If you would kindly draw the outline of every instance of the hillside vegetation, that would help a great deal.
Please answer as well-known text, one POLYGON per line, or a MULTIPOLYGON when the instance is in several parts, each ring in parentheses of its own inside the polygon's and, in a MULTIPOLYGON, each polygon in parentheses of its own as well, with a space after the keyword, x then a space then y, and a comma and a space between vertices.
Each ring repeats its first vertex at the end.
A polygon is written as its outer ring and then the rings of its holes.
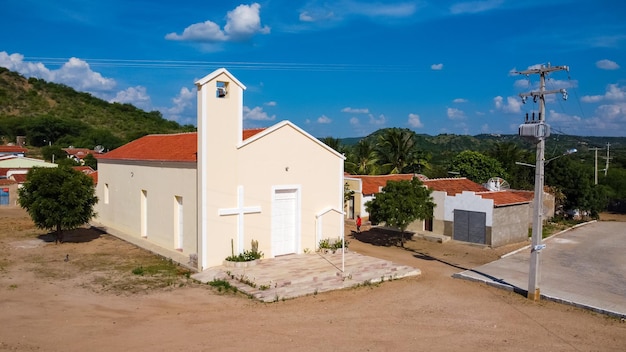
POLYGON ((164 119, 159 111, 146 112, 129 104, 111 103, 95 97, 88 93, 79 92, 65 85, 47 82, 41 79, 33 78, 27 79, 20 75, 0 66, 0 135, 4 143, 15 141, 16 136, 25 136, 28 147, 39 147, 50 144, 66 147, 70 145, 77 147, 92 148, 97 145, 101 145, 108 149, 113 149, 132 140, 148 134, 192 131, 196 128, 190 125, 182 126, 176 122, 164 119))

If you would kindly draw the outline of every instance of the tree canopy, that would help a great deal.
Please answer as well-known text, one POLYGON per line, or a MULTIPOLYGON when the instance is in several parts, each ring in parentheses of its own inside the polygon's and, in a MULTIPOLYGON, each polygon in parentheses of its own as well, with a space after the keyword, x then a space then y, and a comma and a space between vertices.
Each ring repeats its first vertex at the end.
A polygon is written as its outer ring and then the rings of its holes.
POLYGON ((73 229, 86 223, 96 215, 93 209, 98 200, 94 191, 95 186, 93 180, 88 176, 67 166, 60 166, 56 168, 32 168, 27 175, 27 180, 19 190, 19 203, 22 208, 26 209, 36 226, 43 229, 55 230, 56 242, 63 242, 63 230, 73 229))
POLYGON ((373 200, 366 202, 365 207, 369 214, 370 219, 373 223, 384 222, 386 225, 397 228, 401 231, 401 245, 404 246, 404 233, 409 225, 416 220, 423 220, 432 218, 435 205, 431 196, 432 190, 429 189, 416 177, 409 181, 405 180, 397 181, 388 181, 386 186, 376 196, 373 200))
POLYGON ((460 153, 452 160, 450 169, 459 172, 460 176, 466 177, 474 182, 482 184, 487 182, 491 177, 500 177, 506 180, 508 175, 498 160, 485 155, 479 152, 467 150, 460 153))

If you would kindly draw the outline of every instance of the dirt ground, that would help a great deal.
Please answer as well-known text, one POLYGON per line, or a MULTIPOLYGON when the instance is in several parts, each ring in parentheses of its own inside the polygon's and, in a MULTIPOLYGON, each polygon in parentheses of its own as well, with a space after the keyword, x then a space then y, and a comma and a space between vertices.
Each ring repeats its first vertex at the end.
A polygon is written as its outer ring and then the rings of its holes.
POLYGON ((566 305, 546 301, 532 302, 517 294, 479 283, 451 278, 454 273, 486 263, 523 244, 496 249, 450 242, 442 244, 419 240, 408 241, 405 249, 390 245, 384 234, 365 232, 350 240, 350 249, 363 254, 382 258, 419 268, 423 272, 420 276, 271 303, 256 302, 240 294, 222 293, 207 285, 201 285, 188 278, 183 269, 113 237, 87 228, 68 232, 65 243, 57 245, 45 231, 35 229, 24 211, 18 208, 1 208, 0 213, 0 351, 197 351, 290 350, 307 351, 527 351, 622 351, 626 349, 626 322, 566 305))

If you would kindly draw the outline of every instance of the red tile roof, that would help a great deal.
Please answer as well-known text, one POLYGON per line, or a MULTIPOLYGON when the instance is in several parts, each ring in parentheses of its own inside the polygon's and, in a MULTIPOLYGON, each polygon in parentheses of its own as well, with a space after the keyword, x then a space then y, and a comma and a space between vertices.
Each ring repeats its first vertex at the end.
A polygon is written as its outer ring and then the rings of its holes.
POLYGON ((11 171, 15 171, 24 170, 28 171, 31 169, 29 168, 23 168, 17 167, 13 167, 11 168, 0 168, 0 177, 6 177, 8 172, 11 171))
POLYGON ((491 191, 489 192, 475 193, 485 199, 490 199, 494 200, 494 206, 498 207, 499 206, 521 204, 530 202, 530 200, 526 197, 522 195, 517 192, 505 191, 491 191))
POLYGON ((0 153, 26 153, 28 150, 26 148, 19 146, 4 145, 0 145, 0 153))
POLYGON ((10 177, 18 183, 22 183, 26 182, 27 178, 27 174, 14 174, 10 177))
MULTIPOLYGON (((197 161, 197 132, 191 132, 189 133, 148 135, 140 138, 104 154, 95 155, 99 161, 101 159, 122 160, 140 160, 163 161, 182 161, 186 162, 193 161, 197 161)), ((259 128, 255 129, 247 129, 242 131, 242 136, 243 140, 251 137, 265 130, 265 128, 259 128)))
POLYGON ((265 130, 267 128, 258 128, 254 129, 251 129, 243 130, 242 135, 242 139, 245 140, 265 130))
POLYGON ((15 180, 11 179, 0 179, 0 186, 5 186, 12 185, 18 183, 15 180))
POLYGON ((95 170, 89 166, 74 166, 73 169, 74 169, 88 175, 95 172, 95 170))
MULTIPOLYGON (((414 174, 394 174, 390 175, 344 175, 348 177, 361 179, 362 183, 362 193, 368 195, 375 194, 379 193, 381 188, 386 186, 387 182, 390 181, 411 180, 414 176, 414 174)), ((426 177, 418 174, 417 177, 423 181, 426 177)))
POLYGON ((70 147, 72 148, 65 148, 61 149, 63 150, 70 156, 74 156, 80 159, 84 159, 87 155, 92 154, 99 154, 95 151, 87 148, 76 148, 70 147))
POLYGON ((451 178, 429 179, 423 181, 424 185, 431 189, 435 191, 441 191, 445 192, 449 195, 453 196, 453 195, 462 193, 464 191, 480 192, 484 192, 488 191, 485 187, 470 180, 462 177, 463 178, 451 178))
POLYGON ((195 162, 197 159, 197 133, 181 133, 179 134, 157 135, 147 135, 99 156, 98 160, 106 159, 113 160, 140 160, 163 161, 190 161, 195 162))

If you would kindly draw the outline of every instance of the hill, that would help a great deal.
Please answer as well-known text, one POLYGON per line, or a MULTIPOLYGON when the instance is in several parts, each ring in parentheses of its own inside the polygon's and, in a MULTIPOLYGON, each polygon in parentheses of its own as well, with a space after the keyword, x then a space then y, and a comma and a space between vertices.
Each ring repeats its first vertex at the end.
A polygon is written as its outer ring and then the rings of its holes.
MULTIPOLYGON (((466 135, 442 134, 434 136, 423 134, 417 134, 417 143, 420 149, 430 154, 437 159, 445 160, 465 150, 472 150, 482 152, 486 152, 498 143, 513 143, 527 150, 534 152, 535 148, 533 144, 517 135, 483 134, 474 136, 466 135)), ((553 134, 546 140, 546 159, 563 153, 567 150, 574 148, 578 150, 578 158, 583 159, 587 162, 591 161, 593 156, 591 152, 593 148, 605 148, 597 153, 600 157, 606 154, 606 146, 610 144, 610 156, 620 160, 626 158, 626 137, 577 136, 560 134, 553 134)), ((350 147, 355 146, 362 139, 374 141, 386 130, 381 128, 368 136, 347 138, 339 140, 341 144, 350 147)))
POLYGON ((27 79, 20 75, 0 66, 0 135, 4 143, 15 141, 16 136, 26 136, 27 145, 36 147, 53 144, 65 147, 72 145, 78 147, 92 148, 96 145, 102 145, 108 149, 113 149, 132 140, 147 134, 192 131, 196 128, 190 125, 182 126, 176 122, 164 119, 159 111, 146 112, 129 104, 111 103, 95 97, 88 93, 79 92, 65 85, 47 82, 41 79, 33 78, 27 79))

